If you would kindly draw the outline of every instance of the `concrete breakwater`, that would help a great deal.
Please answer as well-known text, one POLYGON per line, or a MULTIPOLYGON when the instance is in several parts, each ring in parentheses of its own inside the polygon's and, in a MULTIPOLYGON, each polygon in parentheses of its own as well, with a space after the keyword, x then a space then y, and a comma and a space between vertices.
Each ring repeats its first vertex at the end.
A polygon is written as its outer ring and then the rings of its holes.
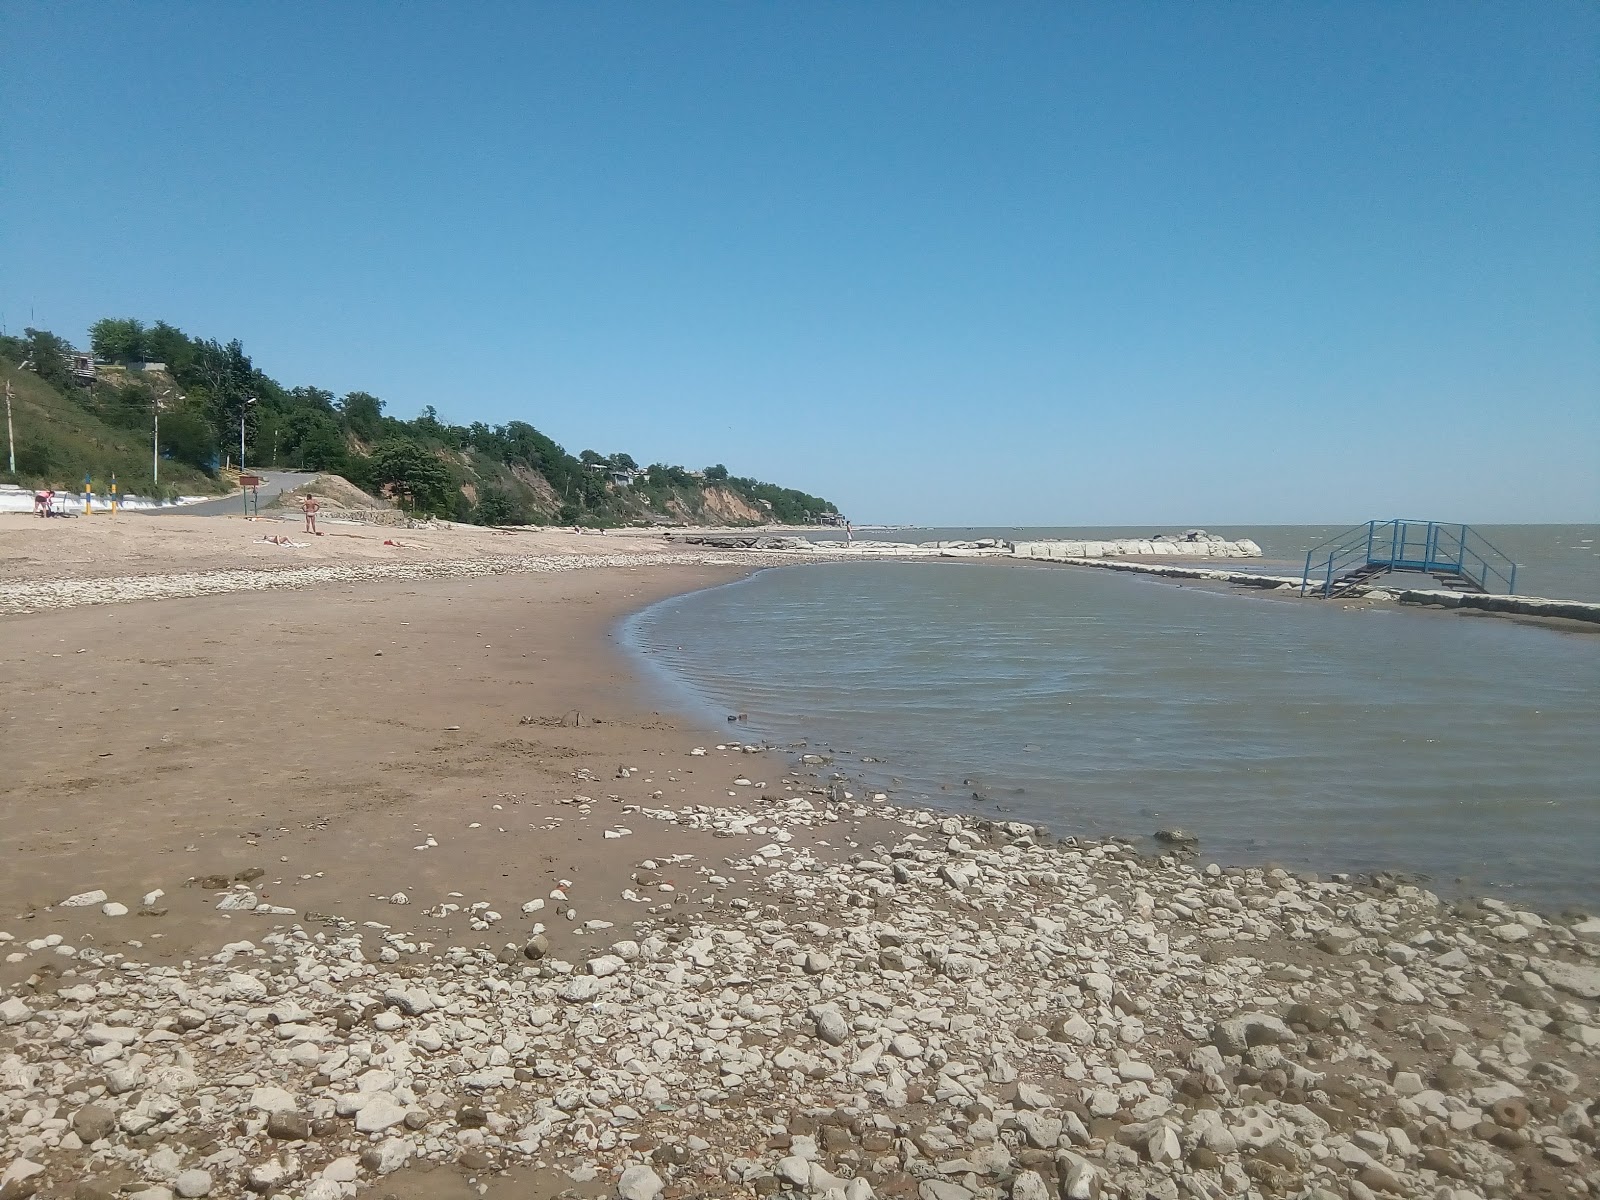
POLYGON ((1135 539, 1016 542, 1012 544, 1011 556, 1034 559, 1096 559, 1157 556, 1224 558, 1263 557, 1261 547, 1250 539, 1229 540, 1195 529, 1181 536, 1135 539))
MULTIPOLYGON (((1468 593, 1439 589, 1406 589, 1372 585, 1352 587, 1345 597, 1412 605, 1482 611, 1490 614, 1565 619, 1600 624, 1600 603, 1525 596, 1468 593)), ((1227 583, 1231 585, 1300 593, 1302 581, 1299 577, 1149 563, 1137 563, 1089 557, 1056 558, 1050 560, 1074 565, 1176 578, 1227 583)))
POLYGON ((1202 530, 1190 530, 1180 535, 1162 535, 1152 538, 1014 541, 996 537, 959 541, 941 540, 916 543, 866 539, 850 542, 813 542, 803 537, 770 535, 759 531, 671 531, 665 536, 669 542, 731 550, 782 550, 863 556, 1012 557, 1047 560, 1147 557, 1235 558, 1262 557, 1261 547, 1249 539, 1229 540, 1202 530))

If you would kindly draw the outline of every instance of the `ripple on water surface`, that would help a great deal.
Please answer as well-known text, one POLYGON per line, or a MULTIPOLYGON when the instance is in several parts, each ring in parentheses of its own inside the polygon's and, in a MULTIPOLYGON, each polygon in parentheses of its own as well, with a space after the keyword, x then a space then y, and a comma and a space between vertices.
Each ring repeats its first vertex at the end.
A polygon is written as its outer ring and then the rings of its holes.
POLYGON ((628 639, 678 697, 708 713, 748 712, 749 736, 802 740, 882 761, 880 780, 899 779, 901 798, 969 808, 974 789, 987 797, 980 810, 1048 824, 1059 832, 1147 834, 1159 825, 1181 824, 1200 834, 1205 855, 1235 861, 1274 860, 1318 870, 1399 869, 1426 873, 1439 890, 1497 889, 1544 907, 1600 904, 1600 639, 1495 620, 1382 609, 1354 610, 1188 588, 1109 572, 946 562, 813 565, 762 572, 742 582, 665 601, 630 620, 628 639))

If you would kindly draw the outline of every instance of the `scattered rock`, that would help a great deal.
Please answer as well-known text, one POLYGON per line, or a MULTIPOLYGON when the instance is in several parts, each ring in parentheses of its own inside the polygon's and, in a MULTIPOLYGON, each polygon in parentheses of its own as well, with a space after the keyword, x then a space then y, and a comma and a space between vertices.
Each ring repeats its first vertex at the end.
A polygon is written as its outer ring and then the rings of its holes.
POLYGON ((660 1178, 651 1168, 641 1165, 633 1165, 624 1170, 616 1185, 616 1194, 619 1200, 657 1200, 662 1195, 664 1184, 660 1178))

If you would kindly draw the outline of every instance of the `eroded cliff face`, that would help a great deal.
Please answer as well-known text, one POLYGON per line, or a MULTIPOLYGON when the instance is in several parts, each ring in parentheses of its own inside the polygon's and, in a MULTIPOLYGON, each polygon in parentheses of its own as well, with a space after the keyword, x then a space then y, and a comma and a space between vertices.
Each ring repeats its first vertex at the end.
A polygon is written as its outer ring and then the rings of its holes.
POLYGON ((542 474, 526 466, 516 465, 510 468, 513 476, 528 487, 533 493, 536 505, 541 509, 553 512, 560 508, 560 499, 551 485, 542 474))
POLYGON ((704 507, 701 514, 702 520, 712 523, 724 524, 762 523, 770 520, 770 514, 725 487, 710 486, 703 488, 704 507))

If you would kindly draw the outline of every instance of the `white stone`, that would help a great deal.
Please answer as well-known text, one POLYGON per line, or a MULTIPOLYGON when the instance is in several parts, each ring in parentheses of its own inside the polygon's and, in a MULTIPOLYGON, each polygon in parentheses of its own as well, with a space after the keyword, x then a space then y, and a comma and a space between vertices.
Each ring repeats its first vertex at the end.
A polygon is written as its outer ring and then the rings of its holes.
POLYGON ((380 1176, 390 1174, 404 1166, 413 1156, 414 1148, 408 1139, 400 1137, 392 1137, 383 1141, 377 1148, 375 1170, 380 1176))
POLYGON ((71 908, 82 907, 89 907, 101 904, 109 900, 106 892, 102 890, 92 890, 73 895, 60 902, 59 907, 71 908))
POLYGON ((808 1187, 810 1178, 810 1163, 803 1157, 796 1155, 789 1155, 779 1160, 774 1168, 774 1174, 780 1179, 798 1188, 808 1187))
POLYGON ((1535 959, 1532 965, 1550 985, 1569 994, 1592 1000, 1600 998, 1600 967, 1547 959, 1535 959))
POLYGON ((236 972, 228 976, 228 990, 234 998, 244 1000, 254 1000, 265 999, 269 993, 265 982, 250 975, 236 972))
POLYGON ((89 1026, 84 1033, 84 1040, 92 1046, 111 1044, 122 1045, 130 1045, 138 1041, 140 1035, 136 1029, 129 1027, 113 1027, 98 1022, 89 1026))
POLYGON ((594 999, 603 989, 603 985, 597 977, 590 975, 573 977, 557 992, 562 999, 572 1003, 581 1003, 594 999))
POLYGON ((209 1196, 213 1186, 212 1176, 206 1171, 201 1169, 190 1169, 180 1173, 174 1181, 174 1188, 178 1196, 191 1200, 195 1198, 209 1196))
POLYGON ((924 1047, 916 1038, 908 1034, 897 1034, 890 1040, 890 1051, 901 1058, 910 1059, 920 1058, 924 1052, 924 1047))
POLYGON ((1062 1132, 1062 1122, 1059 1118, 1048 1117, 1036 1112, 1027 1111, 1016 1114, 1013 1120, 1016 1127, 1022 1131, 1029 1145, 1041 1149, 1055 1149, 1062 1132))
POLYGON ((272 1086, 260 1086, 252 1090, 249 1102, 249 1108, 269 1115, 278 1112, 294 1112, 297 1108, 297 1102, 294 1096, 286 1090, 272 1086))
POLYGON ((360 1176, 359 1162, 356 1158, 347 1156, 332 1160, 320 1173, 321 1179, 337 1183, 352 1183, 358 1181, 360 1176))
POLYGON ((826 1044, 836 1046, 843 1044, 849 1037, 849 1027, 841 1014, 833 1009, 824 1009, 817 1012, 815 1017, 817 1036, 826 1044))
POLYGON ((355 1116, 355 1127, 361 1133, 372 1133, 381 1132, 403 1122, 407 1111, 386 1093, 374 1093, 355 1116))
POLYGON ((616 1194, 619 1200, 658 1200, 664 1188, 664 1184, 657 1174, 649 1167, 635 1164, 624 1170, 616 1185, 616 1194))
POLYGON ((8 1165, 6 1169, 0 1173, 0 1190, 16 1185, 18 1196, 32 1193, 20 1191, 20 1185, 26 1181, 44 1173, 47 1169, 44 1165, 19 1157, 8 1165))

